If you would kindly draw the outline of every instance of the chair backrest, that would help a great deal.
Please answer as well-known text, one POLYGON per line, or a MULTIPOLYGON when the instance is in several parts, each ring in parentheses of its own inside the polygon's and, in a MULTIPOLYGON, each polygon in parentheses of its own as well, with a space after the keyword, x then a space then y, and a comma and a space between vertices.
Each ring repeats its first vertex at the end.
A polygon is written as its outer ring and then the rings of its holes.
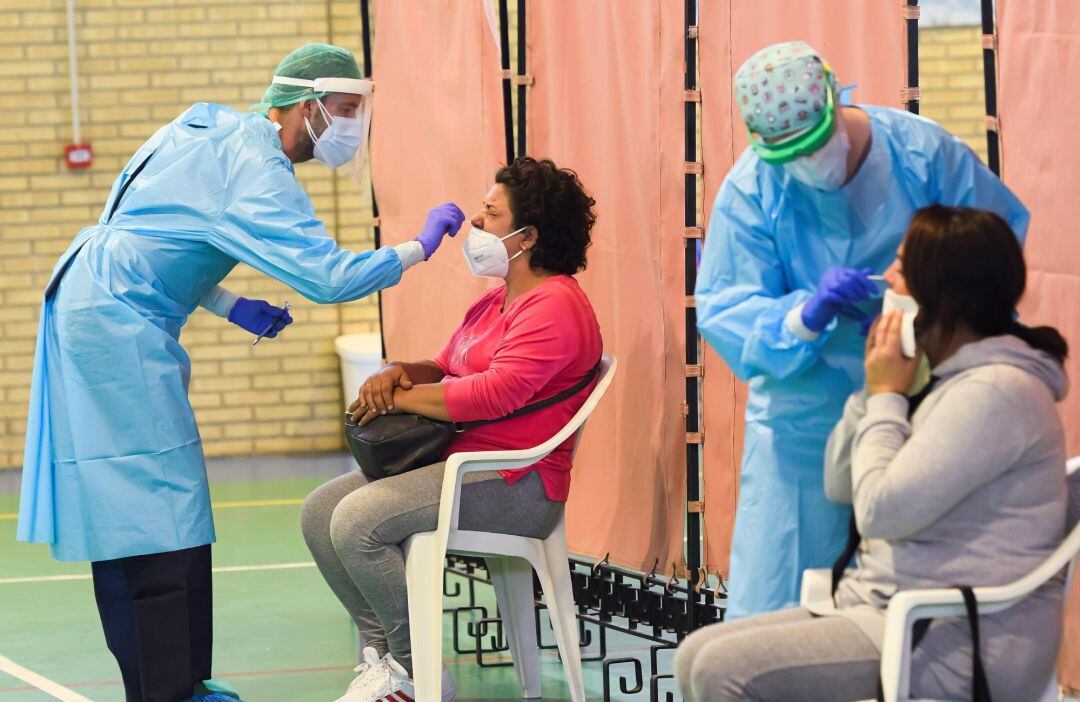
POLYGON ((1067 474, 1066 478, 1068 493, 1067 530, 1072 530, 1080 521, 1080 456, 1068 460, 1066 468, 1067 474))
MULTIPOLYGON (((1067 530, 1070 534, 1070 538, 1080 532, 1080 455, 1068 461, 1066 467, 1066 478, 1068 493, 1067 530)), ((1066 580, 1066 594, 1069 591, 1076 567, 1078 553, 1074 552, 1068 569, 1066 580)))
POLYGON ((530 448, 517 450, 503 450, 491 452, 473 452, 452 454, 449 461, 469 462, 482 461, 494 456, 499 461, 516 463, 516 466, 504 466, 499 469, 512 470, 516 467, 527 467, 544 458, 576 434, 579 441, 584 425, 612 383, 617 367, 617 359, 606 355, 602 357, 598 382, 578 412, 553 436, 541 444, 530 448))
MULTIPOLYGON (((610 386, 613 381, 618 361, 612 356, 604 355, 602 358, 598 382, 583 405, 563 430, 554 438, 557 438, 571 427, 577 427, 570 430, 576 433, 572 457, 576 457, 586 422, 610 386)), ((562 444, 565 439, 557 443, 556 447, 562 444)))
MULTIPOLYGON (((513 470, 527 467, 541 460, 571 438, 575 438, 574 455, 577 450, 586 420, 589 418, 612 383, 617 367, 617 358, 605 355, 601 360, 599 378, 593 390, 576 414, 552 437, 538 446, 528 449, 503 451, 459 453, 449 456, 446 469, 456 477, 461 465, 467 463, 472 464, 471 470, 513 470)), ((452 509, 440 511, 440 530, 457 529, 459 514, 461 481, 455 477, 451 482, 444 483, 442 504, 450 505, 452 509), (446 492, 452 486, 453 492, 446 492)))

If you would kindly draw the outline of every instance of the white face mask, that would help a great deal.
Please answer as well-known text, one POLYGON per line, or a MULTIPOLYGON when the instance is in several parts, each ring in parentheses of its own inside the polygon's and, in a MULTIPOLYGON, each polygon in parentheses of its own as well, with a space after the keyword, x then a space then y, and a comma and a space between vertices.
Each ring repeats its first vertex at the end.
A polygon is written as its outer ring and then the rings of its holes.
POLYGON ((850 141, 842 123, 838 123, 836 131, 826 144, 814 153, 799 158, 783 166, 792 178, 810 187, 824 191, 836 191, 847 181, 847 161, 851 146, 850 141))
POLYGON ((339 116, 331 116, 320 100, 315 100, 328 126, 321 136, 317 136, 306 116, 305 122, 308 132, 314 143, 314 159, 331 168, 337 168, 348 162, 359 150, 365 138, 364 120, 360 118, 347 118, 339 116))
POLYGON ((523 227, 501 238, 496 235, 473 226, 470 231, 463 252, 470 269, 475 276, 504 279, 508 272, 510 262, 522 254, 524 250, 520 251, 510 258, 502 242, 524 231, 528 227, 523 227))
POLYGON ((901 331, 902 352, 905 357, 912 358, 916 357, 916 341, 914 323, 919 311, 919 305, 912 297, 896 293, 891 289, 887 289, 884 295, 882 310, 883 315, 895 310, 899 310, 903 313, 901 331))

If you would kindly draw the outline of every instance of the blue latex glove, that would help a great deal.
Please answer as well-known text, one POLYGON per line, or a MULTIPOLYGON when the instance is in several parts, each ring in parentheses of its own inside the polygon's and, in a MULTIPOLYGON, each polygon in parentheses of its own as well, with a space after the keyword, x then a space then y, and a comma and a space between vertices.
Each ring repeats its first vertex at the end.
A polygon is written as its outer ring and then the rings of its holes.
POLYGON ((847 303, 854 304, 868 299, 876 293, 876 288, 867 276, 871 274, 871 269, 858 269, 834 267, 827 270, 820 282, 816 292, 802 309, 802 320, 806 328, 814 332, 822 332, 837 315, 841 307, 847 303))
POLYGON ((287 326, 292 323, 293 319, 286 310, 272 305, 262 300, 254 300, 240 297, 228 315, 228 321, 242 328, 256 336, 262 334, 267 338, 274 338, 287 326))
POLYGON ((429 213, 421 234, 414 239, 422 244, 425 256, 425 261, 429 259, 439 247, 445 235, 456 236, 465 219, 464 213, 454 203, 447 203, 432 209, 429 213))

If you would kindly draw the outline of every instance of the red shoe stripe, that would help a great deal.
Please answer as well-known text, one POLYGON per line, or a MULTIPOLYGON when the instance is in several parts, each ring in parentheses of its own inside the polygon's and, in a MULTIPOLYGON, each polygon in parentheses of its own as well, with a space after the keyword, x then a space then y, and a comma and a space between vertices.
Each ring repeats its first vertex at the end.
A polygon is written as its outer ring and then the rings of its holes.
POLYGON ((402 702, 414 702, 413 699, 403 692, 399 691, 400 692, 395 693, 402 702))

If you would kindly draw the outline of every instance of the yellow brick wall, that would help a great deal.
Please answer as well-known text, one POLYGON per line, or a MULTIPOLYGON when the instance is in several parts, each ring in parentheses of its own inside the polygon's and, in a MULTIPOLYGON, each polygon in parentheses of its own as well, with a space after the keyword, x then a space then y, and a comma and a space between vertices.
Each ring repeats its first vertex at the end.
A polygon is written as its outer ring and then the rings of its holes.
MULTIPOLYGON (((95 162, 91 170, 69 172, 63 162, 63 148, 71 138, 65 2, 61 0, 0 0, 0 185, 0 468, 20 467, 39 298, 55 260, 81 227, 96 221, 114 177, 136 148, 160 126, 197 101, 215 101, 241 110, 259 100, 279 59, 295 47, 313 41, 337 43, 360 55, 359 1, 347 0, 76 0, 83 138, 94 144, 95 162)), ((375 330, 378 315, 373 301, 319 307, 250 268, 239 266, 224 284, 239 294, 292 303, 295 322, 280 339, 251 348, 249 334, 200 309, 193 315, 181 338, 193 361, 191 394, 208 455, 321 451, 341 448, 340 411, 342 400, 334 337, 343 332, 375 330)), ((296 168, 300 179, 330 231, 347 247, 371 248, 372 237, 369 190, 313 162, 296 168)))
POLYGON ((987 148, 986 141, 981 27, 928 27, 920 29, 920 83, 922 87, 921 114, 935 120, 950 131, 965 140, 981 158, 986 159, 987 148))

